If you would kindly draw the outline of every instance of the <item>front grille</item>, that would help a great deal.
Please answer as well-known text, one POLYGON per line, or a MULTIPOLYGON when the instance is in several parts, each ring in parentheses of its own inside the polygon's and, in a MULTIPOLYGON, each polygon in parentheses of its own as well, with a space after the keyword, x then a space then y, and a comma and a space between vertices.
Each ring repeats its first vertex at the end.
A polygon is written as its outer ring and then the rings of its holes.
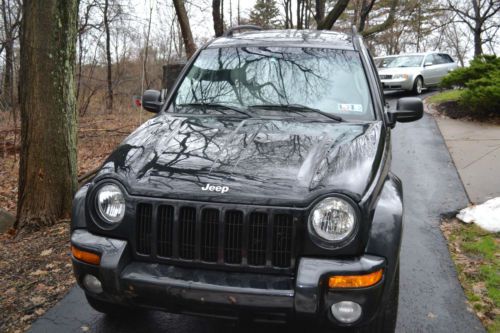
POLYGON ((137 254, 161 261, 189 263, 196 262, 211 265, 221 265, 235 267, 245 267, 251 269, 292 269, 295 264, 295 239, 298 217, 292 212, 273 212, 272 208, 267 211, 256 211, 252 209, 224 209, 224 207, 206 207, 205 205, 196 207, 171 205, 155 205, 142 203, 137 206, 136 239, 135 248, 137 254))
POLYGON ((381 80, 385 80, 392 79, 392 75, 379 75, 379 76, 381 80))

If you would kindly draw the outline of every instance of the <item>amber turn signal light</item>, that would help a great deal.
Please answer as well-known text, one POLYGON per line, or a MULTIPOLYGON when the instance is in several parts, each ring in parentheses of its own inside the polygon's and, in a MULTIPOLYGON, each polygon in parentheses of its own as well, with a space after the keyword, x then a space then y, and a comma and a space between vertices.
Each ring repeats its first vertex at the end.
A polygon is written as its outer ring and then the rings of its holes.
POLYGON ((99 265, 100 263, 100 255, 90 252, 82 250, 79 249, 74 246, 71 246, 71 251, 73 256, 77 259, 86 263, 92 264, 95 265, 99 265))
POLYGON ((378 283, 382 279, 383 275, 383 269, 367 274, 361 275, 343 275, 333 276, 329 278, 328 283, 329 288, 333 289, 338 288, 360 288, 372 286, 378 283))

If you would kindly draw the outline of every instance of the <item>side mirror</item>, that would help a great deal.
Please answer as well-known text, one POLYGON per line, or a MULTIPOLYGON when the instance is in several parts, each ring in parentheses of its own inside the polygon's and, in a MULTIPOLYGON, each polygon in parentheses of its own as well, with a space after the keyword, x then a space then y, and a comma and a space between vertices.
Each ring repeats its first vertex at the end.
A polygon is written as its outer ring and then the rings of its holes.
POLYGON ((150 112, 154 113, 158 113, 161 109, 163 104, 161 96, 161 92, 156 90, 146 90, 143 95, 142 98, 142 105, 144 109, 150 112))
POLYGON ((434 64, 431 62, 425 62, 424 67, 432 66, 434 64))
POLYGON ((423 103, 421 99, 417 97, 406 97, 398 99, 396 110, 392 110, 387 113, 388 119, 391 126, 393 128, 396 122, 401 122, 403 123, 415 121, 423 117, 423 103))

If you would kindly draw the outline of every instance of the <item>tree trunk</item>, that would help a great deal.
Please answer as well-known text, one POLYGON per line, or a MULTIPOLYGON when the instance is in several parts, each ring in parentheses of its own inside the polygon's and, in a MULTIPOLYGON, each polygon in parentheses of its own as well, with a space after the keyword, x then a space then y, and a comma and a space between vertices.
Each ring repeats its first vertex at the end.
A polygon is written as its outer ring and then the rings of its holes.
POLYGON ((10 18, 9 8, 10 4, 7 0, 2 0, 2 17, 4 25, 5 39, 4 47, 5 53, 5 61, 4 74, 2 86, 2 95, 3 101, 7 103, 7 105, 12 106, 13 98, 13 91, 14 87, 13 76, 13 57, 14 41, 12 33, 12 24, 10 18))
POLYGON ((362 33, 365 29, 369 14, 374 6, 375 0, 363 0, 362 3, 359 17, 359 21, 358 32, 362 33))
POLYGON ((188 60, 196 51, 196 46, 194 42, 190 26, 189 20, 184 4, 183 0, 173 0, 173 2, 178 19, 186 52, 188 60))
POLYGON ((112 72, 112 66, 111 49, 110 36, 109 17, 108 19, 109 11, 109 0, 105 0, 104 5, 104 14, 103 12, 104 20, 105 34, 106 44, 105 42, 107 65, 107 93, 106 106, 108 111, 111 112, 113 108, 113 95, 112 72))
POLYGON ((17 218, 15 227, 20 234, 53 223, 59 219, 70 217, 72 198, 77 187, 77 173, 75 83, 74 79, 77 8, 77 0, 24 0, 23 5, 23 16, 21 44, 20 94, 21 108, 21 147, 19 177, 17 218))
POLYGON ((213 0, 212 5, 212 13, 214 25, 215 36, 218 37, 223 35, 224 29, 222 20, 221 15, 221 1, 219 0, 213 0))
POLYGON ((315 0, 315 19, 317 24, 318 24, 324 19, 325 15, 325 1, 327 0, 315 0))
POLYGON ((303 1, 305 0, 297 0, 297 29, 303 29, 303 25, 301 13, 301 6, 303 5, 303 1))
POLYGON ((481 35, 481 27, 477 28, 476 26, 476 29, 473 30, 474 40, 474 58, 483 54, 482 45, 483 43, 481 35))
POLYGON ((240 25, 241 23, 241 17, 240 4, 240 0, 238 0, 237 5, 237 24, 240 25))
POLYGON ((344 11, 349 3, 349 0, 341 0, 337 1, 334 7, 328 14, 323 21, 319 22, 317 28, 319 30, 328 30, 332 29, 333 25, 344 11))

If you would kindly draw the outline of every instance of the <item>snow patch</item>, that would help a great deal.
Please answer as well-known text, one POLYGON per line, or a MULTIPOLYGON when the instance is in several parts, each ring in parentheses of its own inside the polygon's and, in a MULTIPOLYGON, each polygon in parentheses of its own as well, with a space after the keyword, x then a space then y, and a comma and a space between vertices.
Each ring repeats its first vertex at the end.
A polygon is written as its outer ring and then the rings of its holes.
POLYGON ((463 209, 458 213, 456 217, 465 223, 474 223, 483 229, 490 232, 500 232, 500 197, 496 197, 498 198, 491 199, 479 205, 473 205, 469 207, 463 209))

